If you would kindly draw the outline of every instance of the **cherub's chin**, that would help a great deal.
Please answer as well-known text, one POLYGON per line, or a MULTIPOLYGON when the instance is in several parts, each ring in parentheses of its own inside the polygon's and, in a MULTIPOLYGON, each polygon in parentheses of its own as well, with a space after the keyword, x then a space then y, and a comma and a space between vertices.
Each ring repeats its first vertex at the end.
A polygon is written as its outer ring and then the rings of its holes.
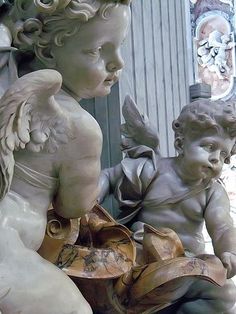
POLYGON ((96 92, 95 91, 96 95, 94 96, 99 97, 103 97, 108 95, 108 93, 109 95, 111 91, 111 87, 114 85, 112 84, 113 85, 103 86, 96 92))
POLYGON ((77 91, 76 93, 65 89, 71 96, 77 100, 84 99, 90 99, 96 97, 102 97, 106 96, 111 93, 111 88, 114 84, 114 82, 111 83, 113 84, 104 84, 104 82, 97 87, 98 88, 90 89, 85 89, 77 91))

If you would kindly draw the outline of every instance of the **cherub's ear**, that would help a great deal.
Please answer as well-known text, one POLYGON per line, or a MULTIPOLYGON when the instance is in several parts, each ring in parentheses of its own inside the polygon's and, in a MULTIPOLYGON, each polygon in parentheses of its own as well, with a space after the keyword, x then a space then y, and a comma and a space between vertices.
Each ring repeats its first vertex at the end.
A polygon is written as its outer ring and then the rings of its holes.
POLYGON ((183 154, 183 138, 177 137, 175 140, 174 144, 175 148, 179 155, 183 154))
POLYGON ((43 48, 36 46, 35 49, 35 53, 37 57, 47 68, 54 69, 56 68, 56 60, 50 48, 51 47, 43 48))

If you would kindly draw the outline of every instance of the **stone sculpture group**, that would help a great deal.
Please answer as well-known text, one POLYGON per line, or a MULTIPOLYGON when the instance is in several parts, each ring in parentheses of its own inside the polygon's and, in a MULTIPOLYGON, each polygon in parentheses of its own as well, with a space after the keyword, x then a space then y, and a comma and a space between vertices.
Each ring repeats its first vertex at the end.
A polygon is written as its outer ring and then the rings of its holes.
POLYGON ((130 24, 130 0, 21 0, 9 1, 0 1, 0 230, 0 311, 4 314, 47 314, 92 313, 92 310, 102 313, 153 313, 164 309, 170 314, 174 303, 176 313, 213 313, 230 311, 235 301, 235 289, 230 281, 224 281, 236 274, 235 230, 228 212, 228 200, 223 189, 216 181, 224 164, 235 153, 236 115, 234 106, 218 102, 201 101, 185 107, 173 126, 176 135, 175 146, 179 156, 171 158, 161 158, 158 138, 140 114, 131 99, 127 97, 124 109, 125 125, 122 130, 126 137, 123 143, 127 156, 120 165, 100 173, 100 159, 102 144, 101 130, 94 118, 79 105, 80 99, 108 95, 113 85, 118 79, 124 64, 120 52, 121 45, 125 38, 130 24), (59 220, 80 219, 79 237, 76 244, 65 244, 51 264, 42 246, 47 226, 48 209, 52 205, 59 220), (132 233, 125 227, 118 223, 97 204, 113 189, 122 207, 131 208, 127 215, 136 221, 134 238, 141 240, 142 245, 132 240, 132 233), (200 255, 205 252, 201 244, 201 229, 204 218, 212 238, 216 256, 200 255), (97 295, 98 288, 108 294, 101 302, 97 295), (142 224, 144 236, 139 237, 142 224), (183 296, 187 302, 179 302, 183 296), (191 128, 191 136, 186 136, 191 128))

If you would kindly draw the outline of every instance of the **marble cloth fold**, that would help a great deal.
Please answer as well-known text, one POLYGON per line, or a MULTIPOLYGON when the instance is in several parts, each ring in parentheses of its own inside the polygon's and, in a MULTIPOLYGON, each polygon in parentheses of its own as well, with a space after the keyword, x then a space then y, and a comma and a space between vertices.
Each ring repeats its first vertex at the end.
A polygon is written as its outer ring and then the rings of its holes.
POLYGON ((18 162, 15 162, 14 175, 16 177, 20 179, 22 179, 31 185, 41 189, 50 190, 55 191, 56 190, 59 183, 59 178, 49 176, 38 172, 18 162))
POLYGON ((114 194, 122 211, 123 211, 122 218, 126 222, 130 221, 141 209, 143 204, 147 207, 166 206, 170 204, 174 204, 192 197, 211 186, 212 182, 211 180, 187 189, 183 192, 177 194, 167 198, 165 197, 159 197, 154 200, 144 200, 146 194, 151 184, 155 179, 159 172, 158 169, 158 160, 160 156, 156 154, 151 148, 141 145, 127 150, 125 158, 121 161, 121 165, 123 174, 119 180, 115 189, 114 194), (144 180, 141 179, 141 175, 144 168, 147 163, 149 163, 153 169, 153 170, 148 173, 144 180), (132 199, 127 197, 127 190, 132 191, 132 199), (127 215, 124 213, 127 212, 127 215))

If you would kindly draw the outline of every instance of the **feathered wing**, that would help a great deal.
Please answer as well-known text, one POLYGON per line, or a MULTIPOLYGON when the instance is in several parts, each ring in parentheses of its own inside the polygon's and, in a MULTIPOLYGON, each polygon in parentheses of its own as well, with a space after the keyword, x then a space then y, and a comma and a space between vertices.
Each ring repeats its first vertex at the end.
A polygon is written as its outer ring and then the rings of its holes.
POLYGON ((122 147, 124 150, 130 148, 140 145, 144 145, 152 148, 155 152, 159 154, 159 139, 157 131, 152 127, 148 118, 148 117, 140 113, 134 101, 130 96, 126 96, 122 110, 123 115, 125 122, 121 127, 121 132, 123 136, 122 143, 122 147))
MULTIPOLYGON (((53 120, 52 117, 61 116, 61 110, 54 97, 61 87, 62 81, 61 75, 56 70, 39 70, 25 75, 15 81, 5 93, 0 100, 0 200, 4 197, 10 188, 14 170, 14 158, 13 151, 23 149, 29 144, 30 150, 39 151, 47 141, 50 136, 50 126, 45 133, 45 128, 39 122, 40 119, 36 119, 37 123, 34 122, 34 117, 38 115, 39 117, 47 116, 47 121, 53 120)), ((53 129, 53 125, 51 125, 51 130, 53 129)))

